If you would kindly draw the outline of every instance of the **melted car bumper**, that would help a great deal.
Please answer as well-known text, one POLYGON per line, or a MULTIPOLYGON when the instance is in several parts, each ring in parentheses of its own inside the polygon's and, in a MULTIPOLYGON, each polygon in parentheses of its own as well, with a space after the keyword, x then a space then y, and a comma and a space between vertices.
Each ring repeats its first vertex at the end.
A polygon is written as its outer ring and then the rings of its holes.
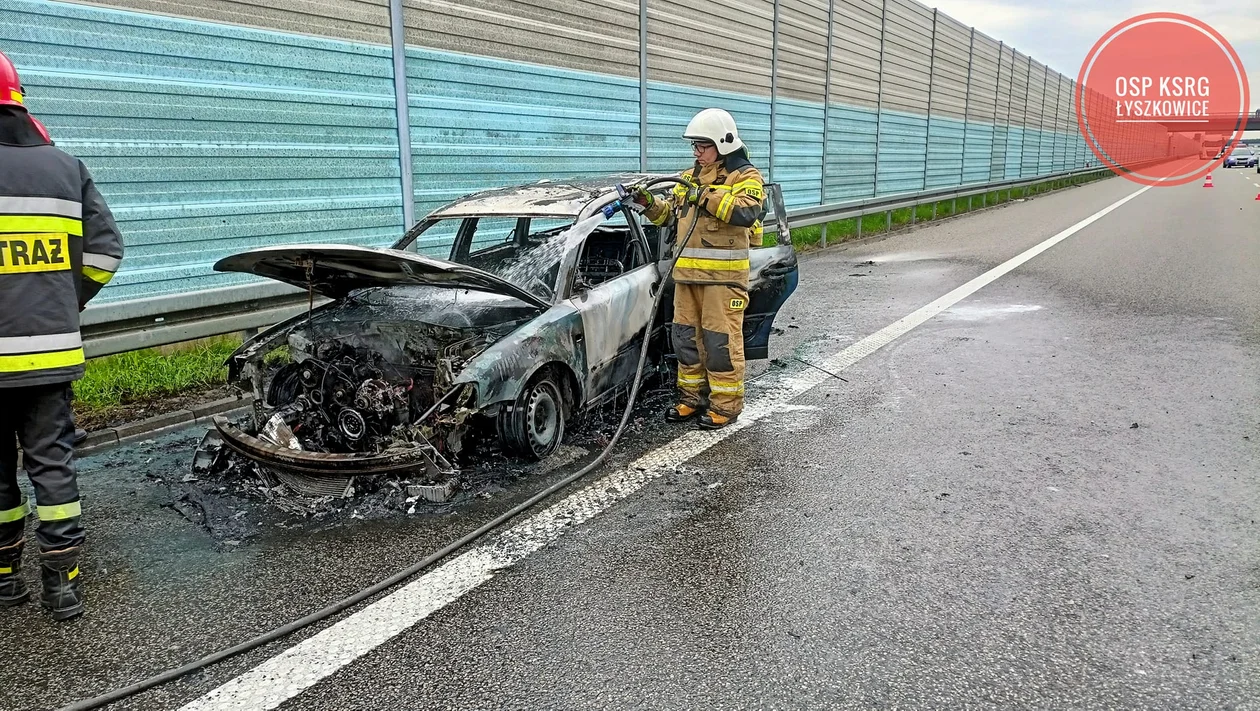
POLYGON ((226 446, 254 462, 272 469, 318 477, 339 477, 369 475, 386 475, 423 474, 435 481, 445 481, 454 477, 457 473, 428 442, 416 442, 413 447, 400 451, 389 451, 378 454, 352 454, 309 452, 284 448, 247 433, 222 416, 214 418, 214 423, 226 446))

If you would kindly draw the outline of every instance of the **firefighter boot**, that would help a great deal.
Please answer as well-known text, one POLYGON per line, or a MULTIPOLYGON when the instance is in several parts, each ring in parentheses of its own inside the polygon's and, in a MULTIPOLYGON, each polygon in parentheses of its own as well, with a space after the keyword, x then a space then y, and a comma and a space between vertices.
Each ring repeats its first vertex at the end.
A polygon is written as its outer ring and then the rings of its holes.
POLYGON ((698 408, 694 408, 686 404, 681 403, 668 409, 665 415, 666 422, 674 423, 688 421, 697 416, 700 412, 698 408))
POLYGON ((739 416, 726 417, 715 412, 711 411, 700 417, 699 422, 700 429, 713 430, 720 429, 736 421, 739 416))
POLYGON ((61 550, 41 553, 41 562, 43 589, 42 605, 51 611, 54 620, 66 620, 82 614, 84 610, 83 599, 79 586, 78 547, 61 550))
POLYGON ((29 591, 21 572, 21 560, 24 541, 20 540, 16 543, 0 549, 0 607, 12 607, 26 602, 29 598, 29 591))

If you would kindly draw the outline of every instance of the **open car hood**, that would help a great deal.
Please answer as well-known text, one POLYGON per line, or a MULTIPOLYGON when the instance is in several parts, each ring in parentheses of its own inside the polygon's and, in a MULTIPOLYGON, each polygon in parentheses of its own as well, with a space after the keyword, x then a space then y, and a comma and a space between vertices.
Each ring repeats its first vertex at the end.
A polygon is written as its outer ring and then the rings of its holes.
POLYGON ((497 276, 474 268, 404 251, 331 244, 308 244, 259 248, 221 259, 214 266, 215 271, 247 273, 267 277, 305 289, 309 286, 317 293, 337 299, 356 289, 378 286, 419 285, 476 290, 507 295, 543 309, 550 306, 537 296, 497 276))

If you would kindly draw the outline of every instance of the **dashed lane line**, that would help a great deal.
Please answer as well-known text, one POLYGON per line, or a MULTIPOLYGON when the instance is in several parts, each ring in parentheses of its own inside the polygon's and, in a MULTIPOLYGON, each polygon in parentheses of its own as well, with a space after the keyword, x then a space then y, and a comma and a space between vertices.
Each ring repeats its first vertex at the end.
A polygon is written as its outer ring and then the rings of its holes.
MULTIPOLYGON (((185 705, 182 711, 221 711, 229 709, 274 709, 491 579, 496 571, 508 568, 643 488, 658 477, 766 417, 794 407, 790 401, 832 377, 814 368, 773 380, 757 391, 737 423, 715 432, 692 431, 636 460, 627 468, 605 476, 483 543, 461 554, 384 597, 185 705)), ((834 373, 844 370, 1149 190, 1148 185, 818 363, 821 369, 834 373)))

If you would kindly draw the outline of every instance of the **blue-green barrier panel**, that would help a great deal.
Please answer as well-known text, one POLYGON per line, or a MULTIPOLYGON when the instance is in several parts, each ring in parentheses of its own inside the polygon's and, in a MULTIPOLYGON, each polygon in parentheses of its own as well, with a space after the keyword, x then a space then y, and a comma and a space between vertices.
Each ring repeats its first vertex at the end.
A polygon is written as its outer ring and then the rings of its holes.
POLYGON ((877 144, 877 113, 873 110, 835 104, 830 104, 827 126, 826 201, 830 203, 873 197, 875 188, 877 144))
MULTIPOLYGON (((416 214, 420 217, 460 196, 483 189, 574 176, 638 171, 639 167, 639 104, 637 80, 591 72, 574 71, 533 64, 407 47, 408 102, 416 214)), ((421 251, 444 256, 454 233, 439 229, 422 238, 421 251)))
POLYGON ((776 103, 774 181, 782 186, 786 206, 790 209, 821 204, 821 182, 823 146, 823 107, 820 103, 780 98, 776 103))
POLYGON ((1054 149, 1058 136, 1057 132, 1047 129, 1042 129, 1043 139, 1041 157, 1039 163, 1039 175, 1048 175, 1053 173, 1055 169, 1053 158, 1054 153, 1054 149))
POLYGON ((934 189, 952 187, 960 184, 963 169, 964 123, 960 120, 937 116, 933 116, 929 119, 927 166, 927 189, 934 189))
POLYGON ((994 152, 994 128, 991 124, 974 122, 967 122, 964 148, 963 183, 968 184, 986 183, 990 181, 991 163, 994 152))
POLYGON ((1053 168, 1054 172, 1061 172, 1067 169, 1067 134, 1061 131, 1055 131, 1054 157, 1053 160, 1054 164, 1053 168))
POLYGON ((1038 129, 1026 126, 1024 133, 1023 153, 1021 167, 1021 177, 1026 178, 1035 177, 1041 173, 1040 164, 1040 157, 1042 153, 1042 132, 1038 129))
POLYGON ((29 93, 28 107, 45 122, 58 145, 85 161, 117 217, 127 245, 123 269, 101 295, 102 302, 206 289, 243 281, 244 276, 213 273, 211 266, 219 257, 260 246, 303 240, 383 245, 399 234, 402 218, 389 51, 383 47, 64 3, 0 0, 0 47, 16 61, 29 93))
POLYGON ((993 126, 993 151, 989 160, 989 174, 988 181, 993 182, 1005 180, 1007 153, 1009 146, 1009 127, 1001 124, 993 126))
POLYGON ((929 145, 928 119, 923 116, 886 110, 881 113, 878 153, 879 170, 877 192, 878 196, 920 191, 924 189, 929 145))
POLYGON ((1038 159, 1036 176, 1052 174, 1054 168, 1053 163, 1053 157, 1055 134, 1053 131, 1043 129, 1039 131, 1040 138, 1038 159))
POLYGON ((1010 126, 1007 130, 1007 143, 1005 161, 1005 180, 1012 180, 1019 179, 1022 175, 1022 165, 1024 149, 1024 145, 1026 138, 1026 128, 1017 126, 1010 126))

